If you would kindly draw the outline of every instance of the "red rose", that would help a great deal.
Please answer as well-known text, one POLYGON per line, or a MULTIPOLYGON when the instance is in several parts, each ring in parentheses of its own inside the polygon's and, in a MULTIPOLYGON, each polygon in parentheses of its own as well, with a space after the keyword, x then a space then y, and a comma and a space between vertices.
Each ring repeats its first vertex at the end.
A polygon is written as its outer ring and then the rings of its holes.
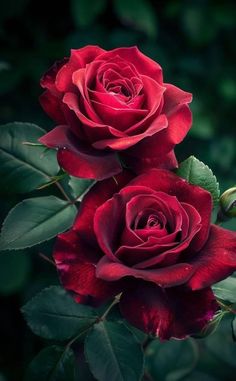
POLYGON ((163 83, 162 70, 159 64, 142 54, 136 47, 122 48, 106 51, 96 46, 89 46, 76 50, 72 50, 69 58, 55 64, 42 78, 41 84, 46 90, 40 98, 43 108, 59 125, 39 140, 48 147, 57 147, 59 163, 69 174, 80 177, 94 178, 99 180, 113 176, 121 171, 121 167, 117 152, 126 164, 138 173, 150 167, 175 168, 177 164, 173 149, 175 145, 181 142, 191 126, 191 114, 188 104, 191 100, 191 95, 170 84, 163 83))
POLYGON ((123 174, 117 177, 118 186, 112 178, 96 184, 84 198, 78 216, 72 229, 58 237, 54 252, 54 256, 62 283, 66 289, 73 291, 78 302, 96 304, 122 292, 120 303, 121 314, 132 324, 148 333, 157 334, 163 339, 173 337, 182 338, 200 331, 214 315, 218 307, 210 286, 228 276, 236 269, 236 234, 217 226, 210 224, 212 201, 210 193, 199 187, 191 185, 168 170, 153 169, 131 180, 130 174, 123 174))

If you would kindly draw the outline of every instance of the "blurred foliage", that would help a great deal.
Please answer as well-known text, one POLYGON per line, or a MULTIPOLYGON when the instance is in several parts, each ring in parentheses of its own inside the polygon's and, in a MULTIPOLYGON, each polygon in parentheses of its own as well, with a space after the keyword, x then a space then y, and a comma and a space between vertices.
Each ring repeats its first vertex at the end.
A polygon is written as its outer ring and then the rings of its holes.
MULTIPOLYGON (((177 149, 178 160, 184 160, 190 155, 194 155, 210 167, 219 180, 221 192, 236 184, 236 142, 235 138, 236 90, 235 60, 236 56, 235 34, 236 6, 234 1, 180 0, 157 1, 153 0, 83 0, 57 1, 9 0, 0 4, 0 41, 1 45, 0 66, 0 123, 7 123, 15 120, 35 123, 46 129, 52 127, 53 123, 41 110, 38 99, 41 92, 39 80, 44 71, 56 60, 68 55, 71 48, 78 48, 88 44, 97 44, 107 49, 123 46, 137 45, 142 51, 160 63, 163 67, 165 80, 193 93, 193 127, 187 138, 177 149)), ((46 286, 58 283, 56 269, 40 255, 51 256, 53 242, 50 241, 26 252, 4 253, 0 255, 0 380, 9 381, 22 381, 25 367, 44 345, 43 340, 33 336, 24 322, 19 309, 29 298, 46 286)), ((157 342, 146 349, 149 355, 148 370, 153 380, 218 381, 234 381, 236 369, 236 345, 232 340, 229 321, 225 319, 217 332, 205 339, 191 340, 191 346, 195 348, 192 357, 187 342, 172 342, 162 345, 157 342)), ((1 220, 5 217, 9 209, 22 200, 26 195, 17 196, 12 193, 0 200, 1 220)), ((41 195, 58 194, 58 190, 53 187, 31 192, 29 197, 41 195)), ((86 381, 91 378, 84 362, 80 364, 80 379, 86 381)), ((235 220, 231 220, 223 226, 236 230, 235 220)))

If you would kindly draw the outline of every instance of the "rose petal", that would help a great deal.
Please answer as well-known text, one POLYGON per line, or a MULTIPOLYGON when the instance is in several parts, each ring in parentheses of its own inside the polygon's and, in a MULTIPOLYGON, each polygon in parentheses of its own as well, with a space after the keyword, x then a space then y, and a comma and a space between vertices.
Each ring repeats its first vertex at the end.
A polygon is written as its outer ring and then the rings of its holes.
POLYGON ((162 73, 162 69, 159 64, 146 56, 140 52, 138 48, 134 46, 135 47, 117 48, 100 55, 99 58, 105 60, 112 59, 116 55, 122 58, 128 62, 132 63, 140 74, 146 75, 152 78, 159 83, 163 83, 162 73))
POLYGON ((97 279, 95 272, 95 266, 93 263, 101 254, 98 249, 91 247, 86 243, 77 235, 72 231, 60 235, 57 239, 53 254, 62 285, 66 289, 82 296, 89 296, 99 300, 99 301, 103 301, 113 296, 119 292, 118 283, 110 284, 100 279, 97 279))
POLYGON ((75 114, 84 126, 84 130, 90 140, 92 141, 95 139, 104 139, 108 137, 111 138, 121 137, 125 136, 124 132, 118 130, 110 126, 104 124, 100 124, 97 122, 95 122, 86 115, 86 110, 83 111, 79 108, 83 108, 83 100, 80 100, 80 106, 78 102, 78 97, 73 93, 66 93, 64 96, 63 101, 75 114))
POLYGON ((99 180, 113 176, 121 172, 122 168, 115 154, 107 152, 99 152, 91 147, 87 147, 77 141, 76 143, 72 133, 67 126, 59 126, 54 129, 39 139, 39 141, 49 147, 55 147, 59 149, 57 157, 60 165, 63 169, 73 176, 96 179, 99 180))
POLYGON ((97 277, 110 282, 115 281, 127 276, 145 280, 156 284, 163 287, 171 287, 186 283, 191 276, 193 272, 192 266, 186 263, 182 263, 167 267, 158 269, 148 269, 142 270, 129 267, 124 265, 124 264, 111 261, 107 256, 101 258, 97 264, 96 271, 96 275, 97 277))
POLYGON ((209 237, 205 245, 198 254, 197 253, 190 262, 194 267, 196 271, 188 283, 189 287, 193 290, 197 290, 211 285, 231 275, 236 270, 236 233, 222 228, 215 225, 212 225, 210 230, 209 237))
POLYGON ((147 333, 155 335, 164 340, 172 337, 182 339, 190 335, 195 334, 202 330, 205 326, 213 317, 218 307, 211 289, 205 289, 200 291, 188 292, 182 287, 175 287, 167 289, 163 289, 153 284, 139 281, 135 283, 133 288, 124 292, 121 297, 120 306, 122 315, 133 325, 147 333))
POLYGON ((149 136, 156 134, 156 132, 162 130, 166 128, 168 123, 165 115, 160 115, 147 129, 145 132, 132 136, 127 136, 119 138, 113 139, 106 139, 98 141, 94 143, 93 142, 93 147, 99 149, 103 149, 108 147, 114 150, 121 150, 121 151, 130 147, 141 141, 143 139, 149 136))
POLYGON ((125 206, 127 201, 135 195, 141 192, 149 194, 151 188, 137 187, 130 188, 126 187, 121 190, 121 194, 114 194, 112 198, 109 199, 98 207, 97 208, 94 218, 94 229, 97 239, 98 243, 102 250, 107 256, 116 261, 114 254, 117 248, 117 244, 119 243, 120 236, 124 228, 125 216, 125 206))
POLYGON ((163 110, 162 111, 168 115, 168 114, 173 112, 173 111, 177 106, 190 103, 192 100, 192 94, 184 91, 174 85, 165 83, 164 85, 166 89, 164 96, 165 101, 164 102, 163 110))
POLYGON ((44 88, 45 88, 53 92, 54 93, 58 93, 58 92, 55 86, 55 80, 59 70, 68 62, 69 58, 65 58, 61 60, 54 63, 54 65, 50 67, 48 71, 44 74, 40 81, 40 85, 44 88))
POLYGON ((95 212, 96 212, 100 205, 103 205, 105 201, 112 197, 114 193, 119 192, 119 190, 129 182, 133 175, 127 171, 123 171, 122 173, 116 176, 116 178, 110 178, 106 180, 96 183, 84 197, 81 205, 80 206, 78 214, 73 226, 73 229, 85 240, 91 244, 97 244, 97 240, 93 228, 95 212))
POLYGON ((191 127, 192 121, 191 111, 187 105, 179 105, 171 115, 166 115, 168 123, 167 127, 150 137, 147 137, 141 141, 135 146, 130 148, 127 153, 132 157, 139 157, 141 151, 142 153, 142 157, 146 160, 150 158, 151 160, 160 158, 164 156, 174 148, 174 146, 182 141, 191 127))
POLYGON ((61 99, 51 93, 51 92, 47 90, 42 94, 40 95, 39 100, 41 105, 44 110, 49 116, 51 118, 60 124, 64 124, 66 122, 65 119, 61 105, 61 99))
MULTIPOLYGON (((125 108, 120 104, 120 108, 115 108, 107 104, 97 102, 93 100, 92 105, 96 112, 103 120, 104 124, 110 125, 116 129, 125 130, 135 123, 139 122, 142 119, 148 114, 148 110, 144 109, 137 109, 125 108)), ((94 146, 98 145, 99 142, 95 142, 94 146)))
POLYGON ((168 153, 161 156, 161 155, 156 156, 158 154, 158 150, 156 150, 155 156, 149 155, 148 156, 144 156, 142 150, 140 151, 137 148, 136 153, 137 156, 133 156, 134 152, 133 151, 131 156, 129 150, 123 153, 123 151, 121 156, 128 167, 132 169, 136 174, 141 174, 145 172, 151 168, 161 168, 168 169, 172 170, 178 167, 178 164, 174 151, 172 151, 168 153), (139 154, 142 152, 142 155, 139 154))
POLYGON ((56 86, 59 91, 64 92, 70 91, 73 89, 72 76, 73 72, 81 68, 85 68, 86 64, 92 62, 97 56, 106 51, 101 48, 97 46, 87 46, 80 49, 72 49, 70 57, 68 63, 61 68, 56 77, 56 83, 55 81, 56 86))

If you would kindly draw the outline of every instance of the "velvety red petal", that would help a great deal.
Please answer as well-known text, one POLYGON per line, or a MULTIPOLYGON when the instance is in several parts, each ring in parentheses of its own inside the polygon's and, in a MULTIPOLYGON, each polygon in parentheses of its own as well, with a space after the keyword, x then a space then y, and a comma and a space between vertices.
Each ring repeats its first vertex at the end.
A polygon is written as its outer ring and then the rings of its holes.
POLYGON ((167 84, 165 83, 164 85, 166 89, 165 93, 164 94, 164 104, 162 112, 166 113, 167 114, 172 113, 174 109, 180 105, 187 104, 191 102, 192 100, 192 94, 184 91, 177 87, 171 84, 167 84))
POLYGON ((120 164, 115 154, 109 153, 101 153, 94 150, 81 147, 76 152, 69 149, 59 149, 57 157, 60 166, 67 172, 75 177, 88 178, 92 179, 101 180, 111 177, 120 173, 122 169, 120 164))
POLYGON ((191 248, 195 251, 199 251, 203 246, 208 238, 210 223, 212 207, 212 199, 210 193, 202 188, 190 184, 185 180, 176 175, 172 172, 161 169, 150 169, 149 171, 139 176, 133 180, 131 182, 129 185, 150 186, 155 190, 165 192, 171 195, 176 196, 179 201, 182 202, 188 203, 194 207, 199 213, 201 217, 201 222, 202 226, 200 231, 196 235, 193 239, 191 243, 191 248))
POLYGON ((152 126, 156 126, 156 132, 163 130, 158 127, 158 123, 156 123, 161 113, 161 109, 163 104, 163 94, 166 89, 151 78, 145 76, 141 76, 143 85, 143 89, 142 94, 144 95, 143 108, 149 111, 143 119, 136 123, 131 126, 127 130, 127 134, 130 136, 137 135, 143 133, 152 126))
POLYGON ((68 62, 69 58, 64 58, 63 60, 55 62, 53 66, 50 67, 48 71, 44 74, 40 81, 40 85, 44 88, 45 88, 53 92, 55 92, 56 91, 55 84, 56 77, 59 70, 68 62))
POLYGON ((119 108, 115 108, 107 104, 103 104, 92 100, 92 104, 97 114, 98 114, 105 124, 110 125, 117 129, 125 130, 133 124, 138 122, 142 119, 148 114, 148 110, 144 109, 134 109, 130 108, 130 109, 125 108, 120 104, 119 108))
POLYGON ((205 245, 198 254, 197 253, 190 262, 194 267, 196 271, 188 283, 189 287, 193 290, 197 290, 211 285, 231 275, 236 269, 236 233, 222 228, 215 225, 212 225, 210 230, 209 237, 205 245))
POLYGON ((146 75, 152 78, 159 83, 163 83, 162 70, 159 64, 148 57, 141 53, 137 47, 127 47, 123 48, 117 48, 100 55, 99 59, 106 60, 113 59, 116 55, 122 58, 128 62, 131 62, 135 67, 137 71, 141 74, 146 75))
POLYGON ((73 90, 72 76, 75 71, 81 68, 85 68, 86 64, 88 64, 94 60, 97 56, 106 51, 101 48, 97 46, 87 46, 80 49, 72 49, 70 57, 68 63, 61 68, 56 77, 56 86, 59 91, 65 92, 73 90))
POLYGON ((124 229, 125 215, 125 206, 127 201, 132 197, 141 193, 139 192, 150 194, 150 188, 136 187, 131 188, 127 186, 121 190, 121 194, 115 193, 112 198, 108 199, 99 205, 97 207, 96 211, 94 218, 94 229, 97 239, 99 245, 104 253, 113 260, 116 261, 114 254, 117 248, 122 230, 124 229))
POLYGON ((168 153, 163 155, 158 155, 158 150, 156 150, 155 156, 150 155, 144 156, 142 151, 137 148, 134 152, 134 149, 131 156, 128 151, 122 153, 122 157, 127 167, 132 169, 136 174, 141 174, 152 168, 160 168, 172 170, 178 168, 178 163, 174 151, 168 153))
POLYGON ((96 261, 99 256, 99 249, 92 247, 85 243, 82 238, 77 235, 72 231, 67 232, 69 233, 61 234, 57 239, 53 254, 61 282, 64 288, 82 296, 89 296, 102 301, 111 297, 118 293, 118 284, 116 283, 111 284, 97 278, 95 272, 96 268, 93 261, 96 261))
POLYGON ((100 180, 116 175, 122 170, 121 166, 115 154, 108 152, 100 152, 88 146, 85 146, 78 142, 74 142, 76 139, 67 126, 59 126, 54 129, 39 139, 39 141, 49 147, 54 147, 58 148, 58 161, 61 167, 71 175, 84 178, 90 178, 100 180))
POLYGON ((124 292, 121 297, 120 306, 122 315, 133 325, 147 333, 158 336, 162 339, 176 338, 181 339, 193 334, 199 333, 213 317, 219 307, 210 288, 198 291, 186 291, 182 286, 165 289, 150 283, 140 281, 135 284, 133 288, 124 292))
POLYGON ((55 121, 60 124, 64 124, 65 122, 65 117, 62 110, 61 105, 61 99, 51 93, 51 92, 47 90, 42 94, 40 95, 39 100, 42 107, 47 114, 55 121))
POLYGON ((129 267, 121 263, 111 261, 108 257, 105 256, 97 263, 96 274, 97 277, 107 281, 115 281, 127 276, 141 279, 152 282, 160 286, 165 287, 171 287, 179 285, 187 282, 193 272, 192 266, 186 263, 182 263, 167 267, 164 268, 143 270, 129 267))
POLYGON ((123 171, 122 173, 118 175, 114 178, 110 178, 106 180, 96 183, 85 196, 81 205, 76 219, 73 228, 76 231, 88 242, 93 243, 91 242, 97 243, 93 227, 94 221, 95 211, 109 199, 129 182, 133 175, 127 171, 123 171))
POLYGON ((76 94, 72 93, 66 93, 62 101, 68 106, 70 110, 72 110, 83 125, 84 130, 87 135, 89 140, 92 141, 100 140, 109 138, 113 138, 125 136, 123 132, 116 129, 110 126, 96 122, 91 119, 86 115, 85 104, 86 100, 80 99, 80 103, 76 94), (80 110, 84 108, 83 112, 80 110))
POLYGON ((165 132, 165 134, 163 130, 159 136, 160 145, 168 147, 168 150, 172 149, 175 145, 180 143, 184 139, 188 132, 192 124, 192 114, 190 109, 188 105, 184 104, 179 106, 167 115, 168 121, 168 127, 165 132))
POLYGON ((121 150, 121 151, 130 147, 141 141, 143 139, 149 136, 156 134, 156 132, 162 130, 166 128, 168 123, 165 115, 160 115, 145 131, 145 132, 132 136, 126 136, 121 138, 111 139, 106 139, 98 141, 94 143, 93 142, 93 147, 97 148, 98 149, 103 149, 108 147, 114 150, 121 150))
POLYGON ((186 135, 189 130, 191 126, 192 120, 191 111, 187 105, 182 105, 175 108, 174 112, 170 115, 166 116, 168 123, 167 127, 150 137, 147 137, 138 143, 135 147, 131 147, 127 153, 132 157, 138 157, 138 153, 142 152, 142 156, 146 161, 148 158, 157 160, 166 155, 174 148, 176 144, 180 143, 186 135))

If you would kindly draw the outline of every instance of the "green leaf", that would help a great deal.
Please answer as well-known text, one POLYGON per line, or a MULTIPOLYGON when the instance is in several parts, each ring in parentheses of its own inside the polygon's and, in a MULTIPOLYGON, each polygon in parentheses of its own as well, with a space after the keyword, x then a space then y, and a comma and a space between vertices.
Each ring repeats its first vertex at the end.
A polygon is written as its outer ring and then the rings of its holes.
POLYGON ((35 334, 47 339, 61 340, 63 341, 74 337, 89 328, 98 318, 94 309, 88 306, 76 303, 70 295, 62 288, 58 286, 52 286, 45 289, 38 294, 22 307, 22 312, 30 328, 35 334))
POLYGON ((77 212, 75 205, 70 204, 66 201, 60 199, 54 196, 47 196, 23 200, 12 209, 7 216, 3 224, 0 239, 0 250, 19 249, 30 247, 53 238, 58 234, 68 229, 72 224, 77 212))
POLYGON ((185 179, 190 183, 194 185, 197 185, 207 190, 212 195, 213 201, 215 205, 218 203, 220 191, 219 190, 219 185, 216 178, 213 174, 211 169, 206 165, 195 157, 191 156, 181 163, 177 171, 177 175, 185 179))
POLYGON ((21 289, 25 284, 28 279, 30 270, 30 264, 31 264, 29 255, 24 253, 14 252, 6 252, 0 254, 0 294, 5 295, 13 294, 21 289))
POLYGON ((93 185, 95 182, 94 180, 88 179, 84 179, 71 176, 70 175, 69 183, 70 189, 71 187, 71 192, 72 196, 76 198, 78 201, 82 201, 82 199, 84 196, 89 190, 93 185))
POLYGON ((157 21, 156 17, 155 10, 149 1, 150 0, 138 0, 140 1, 132 0, 114 0, 114 4, 115 10, 119 18, 125 23, 135 27, 139 30, 145 33, 151 37, 156 37, 157 33, 157 21))
POLYGON ((32 361, 32 362, 29 364, 24 381, 75 381, 75 359, 73 351, 69 348, 65 348, 54 345, 43 349, 32 361))
POLYGON ((158 340, 154 340, 148 347, 146 353, 146 362, 148 371, 154 380, 176 381, 180 380, 192 371, 195 366, 198 359, 198 352, 194 342, 191 338, 187 340, 181 341, 172 340, 165 342, 161 342, 158 340))
MULTIPOLYGON (((225 365, 231 366, 235 367, 236 363, 235 361, 236 355, 236 346, 234 340, 233 342, 232 333, 230 327, 230 321, 231 319, 229 315, 229 318, 226 318, 222 321, 221 326, 215 333, 209 336, 205 340, 207 351, 215 356, 217 360, 226 363, 225 365)), ((234 323, 233 328, 234 330, 234 323)), ((224 378, 227 379, 227 377, 224 378)))
POLYGON ((212 287, 214 293, 217 298, 233 303, 236 303, 236 278, 232 277, 228 277, 228 278, 217 283, 212 287))
POLYGON ((144 360, 141 346, 129 330, 124 324, 117 322, 103 321, 95 325, 87 336, 85 342, 85 355, 88 361, 90 369, 96 379, 100 381, 110 380, 115 381, 138 381, 141 379, 143 372, 143 364, 144 360))
POLYGON ((71 0, 71 6, 72 16, 77 27, 87 27, 92 24, 99 15, 103 13, 106 7, 107 0, 89 0, 91 1, 83 0, 71 0))
POLYGON ((3 180, 1 184, 1 192, 6 193, 23 193, 31 191, 41 185, 47 183, 50 179, 50 177, 56 175, 59 169, 59 168, 56 158, 56 151, 46 149, 42 146, 33 146, 22 143, 28 141, 36 143, 40 137, 47 132, 33 124, 16 122, 0 126, 0 159, 1 163, 0 170, 0 175, 3 180))

